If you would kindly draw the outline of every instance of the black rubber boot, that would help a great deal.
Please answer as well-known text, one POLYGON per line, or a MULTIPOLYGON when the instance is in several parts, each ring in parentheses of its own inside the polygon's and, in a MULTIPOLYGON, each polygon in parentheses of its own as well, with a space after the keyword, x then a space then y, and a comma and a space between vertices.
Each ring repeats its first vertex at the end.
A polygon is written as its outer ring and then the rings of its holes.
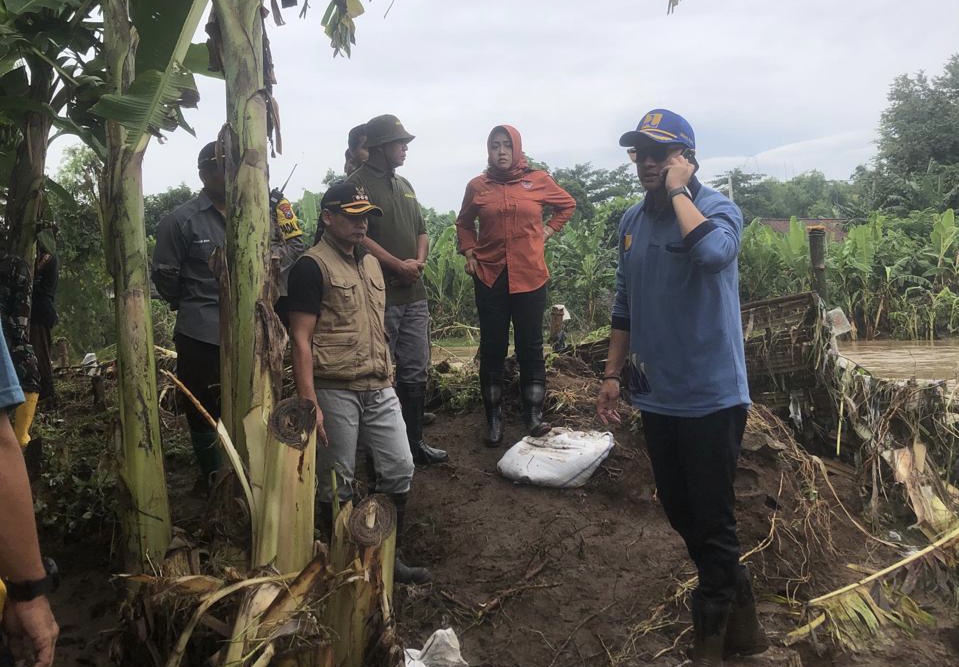
POLYGON ((191 443, 200 472, 200 476, 194 488, 196 492, 208 493, 212 486, 214 474, 218 471, 220 460, 217 446, 218 436, 215 431, 206 431, 200 432, 190 431, 191 443))
POLYGON ((331 545, 332 540, 334 520, 333 513, 333 502, 316 501, 314 511, 314 522, 315 530, 319 537, 326 545, 331 545))
POLYGON ((23 455, 29 479, 31 482, 35 482, 39 479, 43 469, 43 443, 42 438, 34 437, 23 449, 23 455))
POLYGON ((489 447, 496 447, 501 443, 503 436, 502 407, 502 399, 503 387, 501 378, 491 377, 481 381, 481 391, 484 404, 488 431, 484 441, 489 447))
POLYGON ((692 606, 694 637, 691 657, 693 667, 723 667, 723 650, 728 619, 730 611, 730 605, 699 599, 694 596, 692 606))
POLYGON ((737 575, 736 596, 729 616, 723 651, 723 657, 730 657, 735 655, 746 656, 755 655, 766 651, 769 647, 769 641, 763 628, 758 619, 752 585, 752 578, 747 568, 740 567, 737 575))
POLYGON ((402 536, 405 525, 406 508, 408 493, 389 494, 396 508, 396 555, 394 567, 394 579, 396 583, 411 585, 419 585, 430 583, 433 579, 432 573, 427 568, 407 566, 403 561, 401 555, 402 536))
POLYGON ((528 433, 536 438, 546 435, 551 429, 551 425, 542 420, 542 413, 546 395, 545 382, 541 380, 533 380, 522 384, 523 420, 528 433))
POLYGON ((428 465, 446 462, 449 458, 446 451, 431 447, 424 442, 423 435, 423 424, 422 420, 424 411, 426 384, 413 384, 401 383, 396 385, 396 390, 401 406, 402 414, 404 419, 411 452, 416 465, 428 465))

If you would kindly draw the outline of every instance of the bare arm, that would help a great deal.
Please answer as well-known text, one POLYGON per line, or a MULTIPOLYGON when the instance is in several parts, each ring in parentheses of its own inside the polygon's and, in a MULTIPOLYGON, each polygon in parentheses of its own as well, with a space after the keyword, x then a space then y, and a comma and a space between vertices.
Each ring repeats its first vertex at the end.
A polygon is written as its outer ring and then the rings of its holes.
POLYGON ((429 238, 427 234, 420 234, 417 239, 417 260, 422 266, 427 260, 429 252, 429 238))
MULTIPOLYGON (((6 579, 16 582, 40 580, 47 575, 41 562, 31 492, 21 449, 5 412, 0 412, 0 505, 3 509, 4 523, 3 533, 0 537, 0 573, 6 579)), ((11 636, 23 636, 32 644, 37 666, 46 667, 52 664, 55 646, 59 630, 46 597, 38 596, 32 600, 20 602, 10 600, 3 623, 11 636)))
POLYGON ((312 338, 317 318, 316 314, 296 311, 291 311, 290 316, 290 326, 292 342, 292 369, 298 396, 311 401, 316 405, 317 440, 325 446, 329 446, 323 423, 323 414, 317 402, 314 383, 312 349, 312 338))
POLYGON ((621 386, 620 376, 628 353, 629 337, 629 331, 618 329, 612 329, 610 333, 610 341, 604 375, 597 401, 597 414, 604 425, 612 421, 618 423, 620 419, 617 408, 620 396, 621 386))

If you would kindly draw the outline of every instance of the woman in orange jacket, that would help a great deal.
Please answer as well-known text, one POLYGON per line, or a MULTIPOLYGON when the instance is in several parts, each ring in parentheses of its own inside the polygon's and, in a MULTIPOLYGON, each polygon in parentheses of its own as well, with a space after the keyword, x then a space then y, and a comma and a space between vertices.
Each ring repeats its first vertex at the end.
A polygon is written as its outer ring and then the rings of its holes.
POLYGON ((531 435, 540 436, 550 431, 550 425, 542 421, 542 410, 545 397, 545 366, 543 352, 542 322, 547 300, 548 271, 545 260, 545 242, 563 227, 573 214, 576 204, 572 196, 560 187, 547 172, 530 168, 524 155, 519 131, 508 125, 499 125, 492 130, 487 141, 488 165, 486 170, 467 184, 462 207, 456 221, 459 249, 466 259, 466 271, 474 277, 475 296, 480 324, 480 379, 488 426, 487 443, 495 447, 503 438, 501 405, 505 359, 508 347, 510 321, 514 330, 514 345, 520 370, 524 425, 531 435), (553 215, 543 224, 543 207, 550 207, 553 215))

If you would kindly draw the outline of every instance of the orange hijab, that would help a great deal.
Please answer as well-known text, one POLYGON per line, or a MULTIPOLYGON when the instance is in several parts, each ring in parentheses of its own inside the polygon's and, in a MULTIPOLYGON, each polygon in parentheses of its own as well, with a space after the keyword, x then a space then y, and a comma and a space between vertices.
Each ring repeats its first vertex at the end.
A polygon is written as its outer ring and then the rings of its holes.
POLYGON ((512 145, 512 162, 509 168, 505 170, 495 167, 488 158, 487 176, 492 180, 499 183, 505 183, 517 180, 524 174, 530 171, 527 159, 522 150, 522 140, 518 130, 509 125, 498 125, 492 129, 487 140, 488 151, 493 135, 499 132, 504 132, 509 135, 512 145))

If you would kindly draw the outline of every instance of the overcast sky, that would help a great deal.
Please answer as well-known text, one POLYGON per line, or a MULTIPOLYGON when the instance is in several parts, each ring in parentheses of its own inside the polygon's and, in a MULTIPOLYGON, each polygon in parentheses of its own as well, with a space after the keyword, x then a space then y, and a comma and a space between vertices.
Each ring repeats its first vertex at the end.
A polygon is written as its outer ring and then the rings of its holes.
MULTIPOLYGON (((402 173, 412 182, 421 203, 441 211, 459 208, 466 182, 486 165, 485 140, 492 126, 506 122, 520 129, 527 154, 556 168, 587 162, 610 169, 627 161, 617 139, 653 107, 667 107, 685 116, 693 126, 704 180, 736 167, 784 179, 817 168, 829 178, 844 179, 874 155, 876 130, 891 82, 899 74, 923 71, 936 77, 951 54, 958 51, 959 0, 683 0, 673 15, 666 16, 666 0, 397 0, 384 18, 390 0, 363 1, 368 11, 357 19, 357 42, 351 58, 334 58, 320 23, 327 0, 313 0, 306 19, 298 19, 298 9, 284 10, 285 26, 267 22, 276 71, 284 151, 270 165, 276 185, 299 163, 286 194, 296 200, 304 188, 318 191, 328 167, 341 172, 348 129, 378 114, 395 113, 415 137, 402 173)), ((199 76, 200 108, 185 112, 198 137, 178 129, 164 144, 151 143, 143 166, 146 195, 183 182, 197 189, 195 158, 202 145, 214 138, 225 117, 223 82, 199 76)), ((63 143, 57 142, 50 156, 51 172, 58 167, 63 143)))

